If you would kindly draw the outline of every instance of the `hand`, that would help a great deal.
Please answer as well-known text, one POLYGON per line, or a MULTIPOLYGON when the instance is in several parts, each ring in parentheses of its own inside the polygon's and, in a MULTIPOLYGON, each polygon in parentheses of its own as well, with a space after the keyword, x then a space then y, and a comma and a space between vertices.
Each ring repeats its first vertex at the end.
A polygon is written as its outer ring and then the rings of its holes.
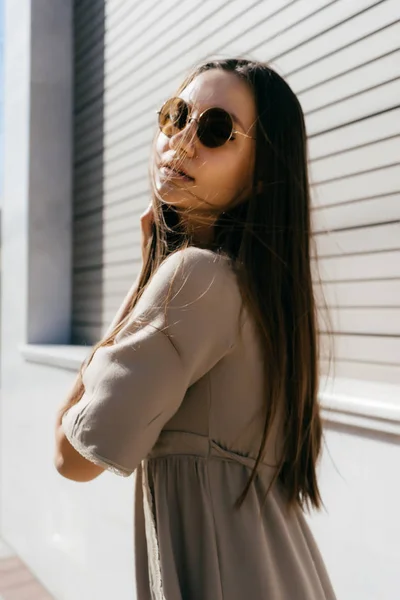
POLYGON ((151 203, 141 217, 141 241, 142 257, 143 261, 144 261, 148 245, 152 232, 152 227, 154 223, 154 214, 153 209, 151 203))

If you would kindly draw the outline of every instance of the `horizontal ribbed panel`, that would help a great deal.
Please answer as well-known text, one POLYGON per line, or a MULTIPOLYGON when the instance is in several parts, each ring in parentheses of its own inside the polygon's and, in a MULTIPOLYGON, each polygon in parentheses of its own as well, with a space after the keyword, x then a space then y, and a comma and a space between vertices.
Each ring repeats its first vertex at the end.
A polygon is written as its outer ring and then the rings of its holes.
MULTIPOLYGON (((330 308, 336 357, 336 375, 400 382, 400 208, 400 8, 397 0, 254 0, 244 3, 240 0, 153 1, 109 0, 103 3, 76 3, 75 20, 74 216, 74 331, 76 341, 94 342, 99 338, 115 312, 141 265, 139 219, 149 200, 148 168, 151 142, 157 130, 155 112, 164 99, 172 94, 186 72, 203 57, 243 55, 270 62, 287 80, 297 94, 305 113, 308 134, 314 222, 323 292, 330 308)), ((322 332, 328 328, 322 308, 319 321, 322 332)), ((320 285, 316 283, 317 300, 322 306, 320 285)))

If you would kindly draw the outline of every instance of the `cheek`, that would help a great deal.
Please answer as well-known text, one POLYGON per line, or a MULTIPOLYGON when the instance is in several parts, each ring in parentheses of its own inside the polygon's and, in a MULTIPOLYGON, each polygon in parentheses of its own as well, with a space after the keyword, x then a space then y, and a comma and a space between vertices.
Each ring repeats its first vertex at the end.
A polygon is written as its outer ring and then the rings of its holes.
POLYGON ((240 154, 236 154, 222 156, 213 170, 213 180, 220 193, 226 197, 235 195, 250 186, 252 181, 253 167, 253 162, 251 155, 240 154))
POLYGON ((235 173, 236 193, 240 193, 240 197, 246 196, 251 190, 253 182, 254 164, 254 158, 253 153, 248 153, 242 156, 235 169, 235 173))

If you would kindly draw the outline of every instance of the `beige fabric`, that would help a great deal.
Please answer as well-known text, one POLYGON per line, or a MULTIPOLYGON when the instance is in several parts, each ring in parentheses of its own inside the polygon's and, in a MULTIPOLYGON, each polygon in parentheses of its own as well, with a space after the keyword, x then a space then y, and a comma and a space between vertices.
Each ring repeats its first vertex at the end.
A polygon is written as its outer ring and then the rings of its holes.
POLYGON ((242 509, 236 510, 233 505, 246 483, 257 455, 263 424, 264 404, 262 380, 262 356, 251 320, 244 311, 239 329, 240 292, 228 259, 206 250, 189 248, 169 257, 158 270, 113 346, 99 349, 84 374, 85 393, 81 401, 64 415, 63 426, 69 441, 87 458, 126 477, 137 469, 135 502, 136 582, 138 600, 265 600, 334 600, 334 594, 320 555, 300 510, 288 514, 285 509, 284 492, 278 484, 274 485, 263 507, 264 496, 280 456, 281 422, 277 419, 259 474, 242 509), (137 325, 137 317, 147 317, 148 325, 137 325))

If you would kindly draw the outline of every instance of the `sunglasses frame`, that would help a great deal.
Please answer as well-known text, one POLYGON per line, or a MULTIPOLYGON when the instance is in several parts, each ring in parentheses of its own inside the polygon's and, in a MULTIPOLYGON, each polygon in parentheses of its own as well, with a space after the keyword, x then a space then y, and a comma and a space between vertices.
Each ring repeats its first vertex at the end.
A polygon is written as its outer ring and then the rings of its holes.
MULTIPOLYGON (((165 101, 162 106, 160 110, 156 111, 159 117, 167 103, 168 103, 175 99, 185 103, 188 108, 188 118, 186 122, 185 127, 177 131, 181 132, 193 121, 197 124, 196 133, 197 138, 202 145, 208 148, 220 148, 232 138, 232 135, 241 135, 244 137, 251 139, 256 140, 256 138, 238 130, 234 129, 234 121, 232 116, 229 112, 224 109, 220 107, 210 107, 205 110, 200 114, 198 118, 190 117, 190 107, 188 103, 181 98, 177 97, 172 97, 165 101), (199 123, 201 119, 207 112, 216 109, 222 111, 227 114, 230 118, 232 126, 231 132, 228 138, 221 145, 215 146, 207 146, 201 139, 198 134, 198 129, 199 123)), ((165 135, 162 128, 159 122, 159 127, 161 132, 165 135)), ((169 139, 172 137, 171 135, 169 139)))

